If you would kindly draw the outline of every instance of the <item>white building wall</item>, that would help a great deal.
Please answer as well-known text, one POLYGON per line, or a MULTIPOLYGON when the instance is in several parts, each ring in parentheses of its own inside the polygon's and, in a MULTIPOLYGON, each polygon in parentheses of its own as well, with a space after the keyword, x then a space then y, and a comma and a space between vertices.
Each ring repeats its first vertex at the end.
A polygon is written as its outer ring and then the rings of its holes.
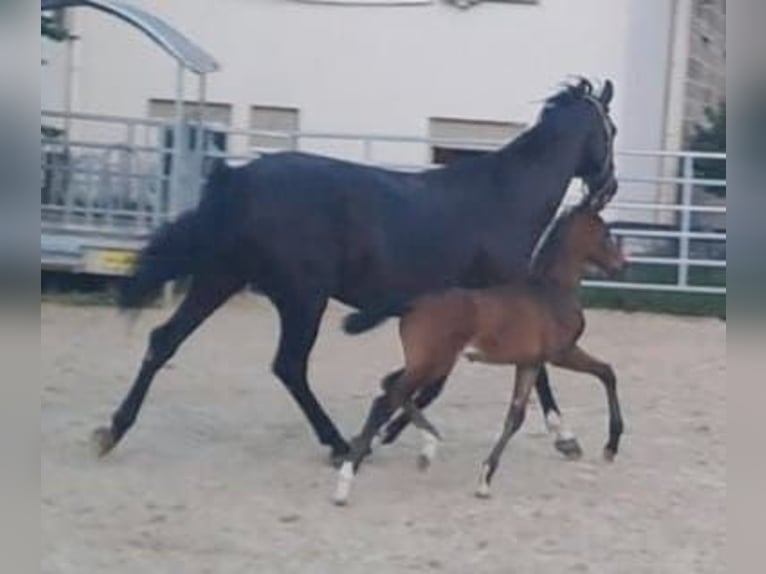
MULTIPOLYGON (((429 117, 438 117, 533 123, 543 100, 571 73, 614 80, 617 90, 612 114, 619 129, 618 149, 659 149, 662 145, 671 0, 542 0, 537 4, 483 3, 464 11, 439 0, 423 6, 333 6, 281 0, 130 0, 170 22, 212 54, 223 68, 209 77, 207 94, 210 101, 232 104, 233 124, 246 128, 251 104, 298 107, 301 130, 427 135, 429 117)), ((136 30, 105 14, 82 8, 74 11, 75 33, 80 36, 74 51, 74 111, 146 117, 149 99, 175 97, 175 65, 172 59, 136 30)), ((425 146, 380 147, 386 161, 424 162, 429 159, 425 146)), ((321 145, 313 150, 349 156, 360 153, 358 148, 321 145)), ((649 165, 621 161, 617 169, 656 173, 656 163, 649 165)), ((196 99, 195 78, 187 75, 187 98, 196 99)), ((636 192, 653 200, 654 192, 636 188, 636 192)), ((62 100, 44 93, 43 104, 62 100)), ((50 81, 43 84, 45 92, 53 90, 50 81)))
MULTIPOLYGON (((287 0, 132 0, 171 22, 219 59, 224 69, 210 77, 209 98, 234 103, 239 123, 245 123, 249 104, 287 105, 301 108, 304 129, 406 133, 424 133, 428 117, 436 115, 531 122, 540 107, 536 101, 552 91, 567 74, 609 75, 622 85, 627 0, 544 0, 538 5, 484 4, 464 11, 440 2, 423 6, 394 7, 313 5, 287 0)), ((173 97, 175 75, 172 61, 136 32, 115 19, 88 9, 76 10, 78 41, 77 83, 81 86, 76 108, 130 115, 145 114, 148 97, 173 97)))

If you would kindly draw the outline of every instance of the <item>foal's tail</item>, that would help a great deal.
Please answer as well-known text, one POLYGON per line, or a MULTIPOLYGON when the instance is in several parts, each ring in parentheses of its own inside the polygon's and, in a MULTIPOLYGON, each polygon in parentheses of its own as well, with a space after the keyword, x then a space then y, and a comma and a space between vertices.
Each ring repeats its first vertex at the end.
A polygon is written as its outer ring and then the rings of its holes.
POLYGON ((342 324, 343 331, 348 334, 353 335, 360 334, 376 327, 392 317, 390 313, 376 312, 355 311, 350 313, 343 319, 342 324))
POLYGON ((166 282, 183 278, 192 274, 221 247, 221 230, 226 228, 228 223, 226 219, 228 190, 225 184, 232 170, 220 159, 214 166, 206 184, 203 196, 198 206, 183 213, 174 220, 166 223, 155 232, 140 253, 135 267, 131 275, 125 278, 119 286, 117 296, 118 307, 123 310, 140 309, 155 299, 166 282))
POLYGON ((409 308, 409 304, 397 304, 391 306, 354 311, 345 316, 342 322, 342 328, 345 333, 352 335, 360 334, 373 329, 381 324, 390 318, 399 317, 406 313, 409 308))

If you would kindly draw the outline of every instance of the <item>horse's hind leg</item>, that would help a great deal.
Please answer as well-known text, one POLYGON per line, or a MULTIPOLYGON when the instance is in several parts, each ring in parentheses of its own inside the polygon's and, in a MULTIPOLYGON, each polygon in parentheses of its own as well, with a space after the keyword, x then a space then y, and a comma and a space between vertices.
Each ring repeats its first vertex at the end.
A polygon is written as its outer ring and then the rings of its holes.
POLYGON ((275 300, 281 321, 281 332, 278 350, 273 365, 273 370, 287 388, 307 418, 321 444, 331 446, 332 456, 335 459, 346 454, 350 448, 322 407, 310 388, 307 377, 308 359, 317 336, 319 327, 327 302, 326 298, 315 297, 302 299, 296 298, 275 300))
POLYGON ((563 419, 561 415, 560 410, 555 400, 550 384, 547 369, 543 365, 538 374, 535 383, 535 388, 538 396, 545 420, 546 427, 555 437, 554 445, 556 449, 570 459, 579 459, 582 455, 582 450, 576 437, 569 429, 564 426, 563 419))
POLYGON ((604 448, 604 458, 610 462, 617 454, 620 438, 623 431, 623 422, 616 387, 616 377, 610 365, 592 357, 580 348, 576 346, 554 363, 560 367, 579 372, 589 373, 600 379, 606 390, 609 410, 609 436, 608 441, 604 448))
POLYGON ((244 282, 232 276, 195 276, 192 280, 190 288, 181 304, 167 322, 153 330, 149 338, 149 345, 138 374, 131 388, 112 418, 111 427, 102 427, 94 431, 93 438, 99 456, 103 456, 112 450, 134 423, 153 379, 157 372, 173 355, 184 340, 208 317, 222 304, 243 286, 244 282))
POLYGON ((509 440, 521 426, 524 420, 527 402, 538 373, 539 367, 517 367, 516 376, 512 399, 505 421, 502 433, 482 466, 478 487, 476 491, 477 496, 483 498, 490 497, 490 483, 497 468, 503 452, 509 440))

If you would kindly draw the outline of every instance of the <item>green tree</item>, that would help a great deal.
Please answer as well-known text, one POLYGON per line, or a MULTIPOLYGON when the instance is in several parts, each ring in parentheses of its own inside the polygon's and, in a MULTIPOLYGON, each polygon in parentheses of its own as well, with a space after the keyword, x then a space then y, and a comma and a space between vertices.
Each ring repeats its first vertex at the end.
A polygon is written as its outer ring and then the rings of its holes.
MULTIPOLYGON (((695 151, 712 152, 726 152, 726 103, 723 99, 716 108, 707 108, 705 113, 707 121, 706 125, 696 125, 690 140, 690 149, 695 151)), ((705 179, 726 180, 726 161, 718 159, 697 159, 695 163, 695 177, 705 179)), ((726 186, 709 186, 706 190, 715 195, 726 196, 726 186)))

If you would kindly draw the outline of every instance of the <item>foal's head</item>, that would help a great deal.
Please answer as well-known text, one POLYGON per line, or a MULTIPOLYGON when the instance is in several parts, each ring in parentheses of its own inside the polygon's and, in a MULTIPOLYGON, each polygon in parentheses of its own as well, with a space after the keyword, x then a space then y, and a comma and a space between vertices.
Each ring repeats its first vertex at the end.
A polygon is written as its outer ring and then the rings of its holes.
POLYGON ((543 242, 539 252, 534 258, 532 267, 533 275, 556 280, 561 283, 572 285, 578 282, 586 265, 591 264, 609 275, 615 275, 623 269, 625 261, 622 251, 612 236, 606 223, 601 217, 598 209, 586 198, 583 202, 564 215, 560 216, 543 242))
POLYGON ((615 275, 623 269, 625 261, 622 251, 612 236, 608 226, 597 210, 586 204, 577 207, 568 215, 562 239, 570 256, 580 263, 581 268, 584 264, 592 264, 609 275, 615 275))

